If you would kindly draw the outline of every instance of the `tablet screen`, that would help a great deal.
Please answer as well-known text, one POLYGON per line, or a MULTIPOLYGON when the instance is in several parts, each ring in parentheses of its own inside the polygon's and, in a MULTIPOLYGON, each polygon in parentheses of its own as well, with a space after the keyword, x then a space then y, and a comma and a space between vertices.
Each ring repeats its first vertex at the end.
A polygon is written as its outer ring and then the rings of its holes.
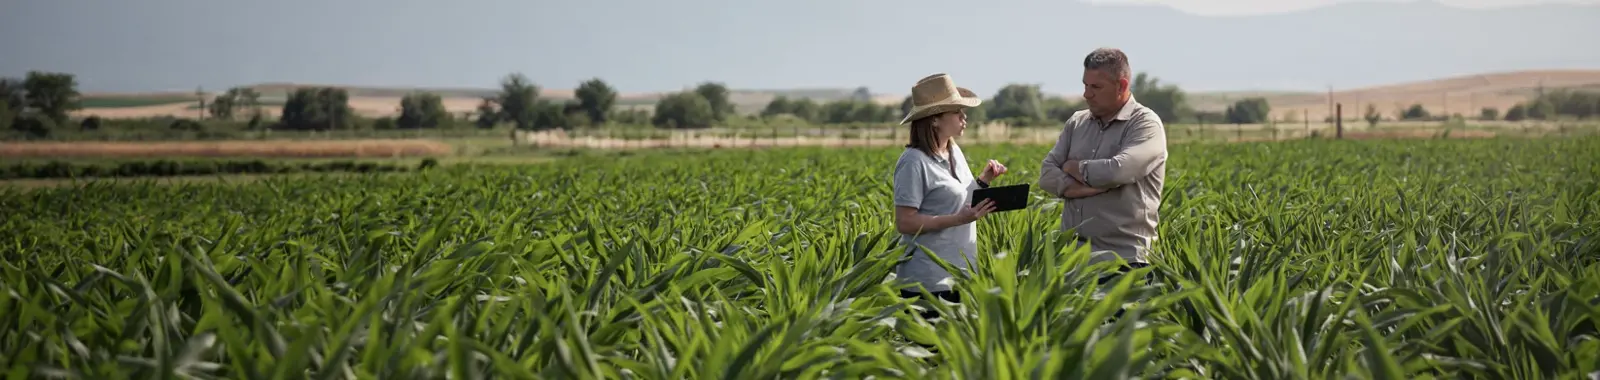
POLYGON ((993 199, 995 204, 995 212, 1007 211, 1025 208, 1027 205, 1027 200, 1029 188, 1028 184, 1013 185, 985 188, 974 190, 970 205, 975 206, 980 202, 986 199, 993 199))

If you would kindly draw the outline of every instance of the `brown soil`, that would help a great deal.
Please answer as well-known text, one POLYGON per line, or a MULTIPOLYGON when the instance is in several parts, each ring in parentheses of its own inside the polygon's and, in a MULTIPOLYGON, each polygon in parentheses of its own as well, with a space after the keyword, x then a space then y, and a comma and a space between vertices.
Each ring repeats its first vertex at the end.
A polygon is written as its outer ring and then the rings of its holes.
POLYGON ((339 141, 231 141, 209 142, 44 142, 0 143, 0 157, 15 158, 121 157, 266 157, 319 158, 342 157, 406 157, 450 155, 454 150, 450 144, 430 140, 343 140, 339 141))

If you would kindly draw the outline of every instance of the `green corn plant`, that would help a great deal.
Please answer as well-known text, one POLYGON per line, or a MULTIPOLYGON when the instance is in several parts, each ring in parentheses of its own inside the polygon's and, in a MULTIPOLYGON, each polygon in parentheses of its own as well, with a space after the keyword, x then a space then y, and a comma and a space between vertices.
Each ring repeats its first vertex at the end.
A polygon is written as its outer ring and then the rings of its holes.
MULTIPOLYGON (((0 370, 14 378, 375 379, 402 378, 623 379, 816 379, 1203 378, 1272 379, 1374 378, 1581 379, 1600 375, 1600 137, 1552 139, 1332 140, 1172 145, 1150 266, 1117 275, 1115 260, 1091 264, 1092 249, 1074 243, 1077 232, 1058 225, 1063 201, 1035 191, 1027 209, 993 214, 978 222, 979 259, 963 267, 943 262, 964 302, 957 304, 902 299, 901 289, 919 289, 893 274, 908 248, 893 229, 891 169, 899 148, 790 148, 763 150, 665 151, 579 157, 529 165, 459 165, 412 173, 277 177, 234 183, 83 182, 66 188, 0 188, 0 340, 0 370), (918 309, 938 310, 940 318, 923 319, 918 309)), ((965 146, 970 162, 999 159, 1012 169, 996 185, 1034 182, 1047 146, 965 146)))

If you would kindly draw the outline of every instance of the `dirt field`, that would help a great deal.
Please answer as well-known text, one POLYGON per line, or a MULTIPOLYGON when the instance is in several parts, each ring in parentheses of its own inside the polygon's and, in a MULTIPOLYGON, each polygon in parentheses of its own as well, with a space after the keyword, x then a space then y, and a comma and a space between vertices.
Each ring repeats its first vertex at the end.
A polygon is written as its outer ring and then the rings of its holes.
POLYGON ((0 157, 11 158, 126 157, 255 157, 264 158, 283 157, 306 158, 335 157, 368 157, 379 158, 402 157, 441 156, 453 155, 454 147, 446 143, 428 140, 344 140, 340 141, 232 141, 210 142, 48 142, 0 143, 0 157))

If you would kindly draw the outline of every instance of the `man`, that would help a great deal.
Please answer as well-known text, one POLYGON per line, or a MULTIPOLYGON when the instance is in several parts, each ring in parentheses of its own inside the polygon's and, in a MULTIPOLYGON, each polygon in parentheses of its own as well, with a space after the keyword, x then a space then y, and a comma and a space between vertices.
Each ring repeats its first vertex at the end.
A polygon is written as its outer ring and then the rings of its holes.
POLYGON ((1115 253, 1135 269, 1148 265, 1147 258, 1156 235, 1167 153, 1164 126, 1157 114, 1133 99, 1130 88, 1131 72, 1127 57, 1120 49, 1103 48, 1092 51, 1084 60, 1083 83, 1085 88, 1083 96, 1089 110, 1077 111, 1066 123, 1056 144, 1043 160, 1039 184, 1044 190, 1066 200, 1061 219, 1061 229, 1075 228, 1080 240, 1087 242, 1096 255, 1089 260, 1093 263, 1112 259, 1105 252, 1115 253))

